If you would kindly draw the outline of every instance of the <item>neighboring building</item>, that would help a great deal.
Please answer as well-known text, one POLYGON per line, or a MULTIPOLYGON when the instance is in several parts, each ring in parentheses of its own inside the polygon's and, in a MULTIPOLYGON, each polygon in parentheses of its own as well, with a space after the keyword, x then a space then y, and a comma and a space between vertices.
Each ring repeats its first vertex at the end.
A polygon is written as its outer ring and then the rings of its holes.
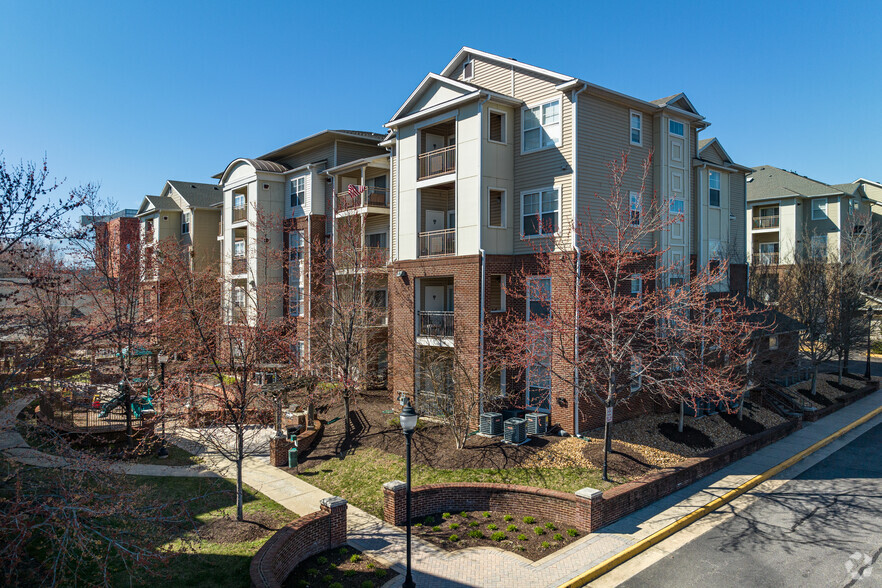
MULTIPOLYGON (((221 247, 222 309, 228 324, 251 323, 257 307, 266 304, 266 312, 271 317, 286 314, 296 319, 299 352, 309 356, 315 318, 312 311, 311 292, 322 277, 312 270, 313 257, 323 251, 333 232, 335 203, 334 177, 341 183, 337 189, 348 195, 348 187, 342 184, 356 179, 362 184, 376 186, 365 195, 380 194, 380 174, 373 171, 389 161, 387 150, 379 145, 384 135, 367 132, 327 129, 256 158, 236 158, 217 177, 223 190, 222 229, 217 238, 221 247), (272 256, 283 252, 285 264, 272 256), (352 174, 344 164, 362 162, 354 165, 352 174), (361 173, 367 168, 367 178, 361 173), (257 300, 262 295, 269 299, 257 300)), ((388 211, 384 216, 373 203, 369 206, 358 206, 352 210, 370 217, 370 231, 388 224, 388 211)), ((340 213, 345 211, 341 200, 336 207, 340 213)))
POLYGON ((141 272, 142 284, 142 316, 149 320, 156 316, 161 299, 159 267, 156 258, 157 249, 162 242, 170 249, 175 249, 187 260, 190 269, 197 267, 218 267, 220 258, 218 240, 220 213, 218 206, 222 201, 223 193, 220 187, 210 184, 168 180, 158 196, 145 196, 137 212, 137 219, 140 223, 142 262, 141 272))
POLYGON ((768 165, 756 167, 747 177, 747 249, 749 262, 755 265, 792 265, 797 247, 804 247, 814 255, 833 260, 839 260, 843 245, 842 231, 864 230, 863 225, 871 213, 871 201, 867 197, 866 190, 875 188, 865 186, 866 181, 844 184, 831 185, 768 165))
POLYGON ((81 216, 81 224, 85 226, 91 223, 95 228, 96 249, 94 254, 96 264, 107 277, 115 279, 130 272, 137 271, 140 258, 139 244, 140 240, 139 234, 140 230, 139 222, 134 209, 123 209, 112 214, 99 216, 81 216))
MULTIPOLYGON (((577 78, 464 47, 439 74, 428 74, 389 121, 390 135, 384 143, 392 148, 390 323, 392 392, 412 396, 423 409, 451 392, 452 381, 421 370, 421 357, 433 357, 452 348, 469 367, 485 398, 504 397, 509 405, 522 405, 551 414, 551 422, 572 432, 602 425, 603 407, 584 398, 576 414, 572 388, 528 374, 525 391, 508 386, 505 372, 484 379, 483 319, 506 308, 505 277, 535 254, 534 245, 550 236, 543 231, 551 229, 562 243, 571 243, 573 220, 588 221, 587 211, 599 193, 610 193, 608 163, 629 152, 632 168, 623 190, 632 191, 635 206, 639 206, 639 163, 653 153, 652 171, 645 194, 657 194, 685 219, 658 236, 658 244, 666 250, 666 262, 680 265, 685 280, 691 263, 703 267, 726 255, 732 260, 730 281, 719 288, 743 292, 746 287, 744 260, 730 258, 745 242, 744 175, 748 168, 734 164, 716 140, 699 143, 698 133, 709 124, 682 92, 656 101, 639 100, 577 78), (413 342, 416 352, 397 348, 401 340, 413 342)), ((616 413, 617 420, 630 417, 626 408, 616 413)))

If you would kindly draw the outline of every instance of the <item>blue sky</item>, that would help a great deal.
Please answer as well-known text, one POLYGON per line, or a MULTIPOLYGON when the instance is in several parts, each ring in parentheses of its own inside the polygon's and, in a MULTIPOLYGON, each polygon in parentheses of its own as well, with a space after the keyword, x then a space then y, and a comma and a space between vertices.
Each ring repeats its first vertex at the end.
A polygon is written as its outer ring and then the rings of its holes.
POLYGON ((683 91, 713 125, 701 136, 718 136, 734 160, 747 165, 773 164, 832 184, 864 177, 882 181, 882 44, 882 9, 871 2, 620 2, 498 3, 486 8, 475 2, 275 2, 53 2, 0 0, 0 56, 5 70, 0 91, 0 149, 9 163, 48 156, 51 170, 70 184, 100 181, 103 195, 131 208, 145 195, 159 193, 166 179, 208 181, 236 157, 258 155, 325 128, 379 130, 429 70, 438 72, 464 44, 577 77, 647 100, 683 91))

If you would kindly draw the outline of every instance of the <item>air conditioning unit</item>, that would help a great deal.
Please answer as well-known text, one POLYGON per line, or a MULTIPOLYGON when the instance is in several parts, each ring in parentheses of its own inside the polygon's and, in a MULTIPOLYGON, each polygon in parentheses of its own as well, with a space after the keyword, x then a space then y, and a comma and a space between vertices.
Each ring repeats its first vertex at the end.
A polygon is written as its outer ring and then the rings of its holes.
POLYGON ((548 414, 535 412, 526 414, 526 426, 527 434, 534 436, 539 436, 546 435, 548 428, 548 414))
POLYGON ((498 436, 503 434, 503 422, 501 413, 491 412, 481 413, 479 431, 482 435, 493 436, 498 436))
POLYGON ((504 438, 507 443, 518 444, 525 442, 527 438, 526 431, 526 421, 521 418, 512 418, 505 421, 504 426, 504 438))

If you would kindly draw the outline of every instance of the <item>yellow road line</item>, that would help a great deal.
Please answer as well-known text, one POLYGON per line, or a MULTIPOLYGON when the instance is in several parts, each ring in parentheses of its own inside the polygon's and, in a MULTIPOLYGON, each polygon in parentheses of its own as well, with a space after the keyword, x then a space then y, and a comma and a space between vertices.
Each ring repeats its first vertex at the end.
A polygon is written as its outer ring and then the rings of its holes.
POLYGON ((862 417, 763 473, 758 475, 737 487, 638 542, 612 557, 597 565, 569 581, 562 584, 559 588, 578 588, 596 579, 708 514, 712 512, 765 481, 783 471, 857 427, 882 414, 882 406, 862 417))

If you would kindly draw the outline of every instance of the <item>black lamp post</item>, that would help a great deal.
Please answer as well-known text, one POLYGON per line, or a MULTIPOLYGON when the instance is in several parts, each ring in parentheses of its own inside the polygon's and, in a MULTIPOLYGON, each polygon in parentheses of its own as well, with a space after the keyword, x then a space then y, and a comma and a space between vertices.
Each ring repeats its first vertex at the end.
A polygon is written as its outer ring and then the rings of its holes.
POLYGON ((165 394, 164 390, 165 370, 166 364, 168 360, 168 356, 161 353, 156 357, 160 366, 160 382, 161 420, 161 444, 156 457, 163 459, 168 457, 168 451, 166 445, 165 425, 166 415, 164 411, 164 400, 165 394))
POLYGON ((417 424, 418 416, 407 399, 406 403, 400 414, 400 421, 406 440, 406 538, 407 543, 406 550, 406 576, 401 588, 414 588, 415 584, 412 577, 411 570, 411 439, 417 424))
POLYGON ((873 308, 869 306, 867 310, 868 320, 867 354, 866 363, 865 377, 869 382, 872 378, 871 367, 871 338, 873 314, 873 308))

